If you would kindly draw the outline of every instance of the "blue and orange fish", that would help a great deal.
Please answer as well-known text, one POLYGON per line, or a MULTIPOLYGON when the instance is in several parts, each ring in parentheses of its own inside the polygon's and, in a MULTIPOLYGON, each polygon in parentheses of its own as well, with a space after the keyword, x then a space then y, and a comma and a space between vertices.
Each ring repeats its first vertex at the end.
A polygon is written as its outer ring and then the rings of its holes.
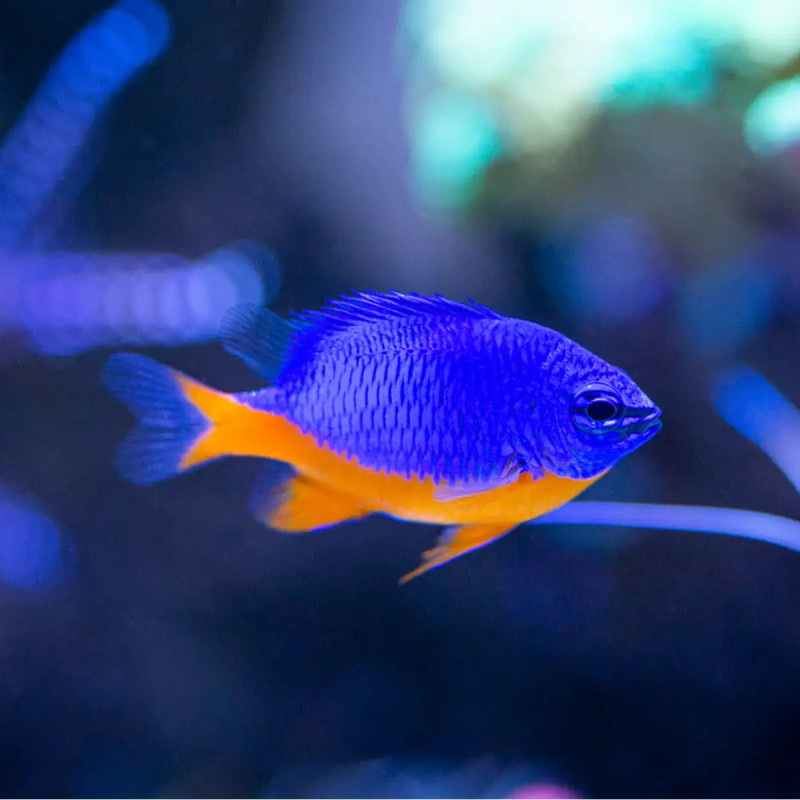
POLYGON ((506 317, 476 303, 462 304, 438 296, 362 293, 332 301, 320 311, 301 313, 286 321, 265 308, 236 306, 223 323, 222 342, 226 349, 246 361, 269 385, 261 391, 224 394, 138 354, 117 354, 109 360, 105 374, 107 387, 141 419, 121 448, 118 461, 122 473, 137 483, 152 483, 226 455, 252 456, 286 462, 294 473, 257 504, 257 516, 271 528, 289 532, 311 531, 378 512, 409 521, 450 525, 434 548, 424 553, 421 566, 404 577, 402 583, 504 535, 518 525, 562 505, 588 487, 626 455, 653 437, 661 426, 660 411, 627 375, 558 333, 535 323, 506 317))

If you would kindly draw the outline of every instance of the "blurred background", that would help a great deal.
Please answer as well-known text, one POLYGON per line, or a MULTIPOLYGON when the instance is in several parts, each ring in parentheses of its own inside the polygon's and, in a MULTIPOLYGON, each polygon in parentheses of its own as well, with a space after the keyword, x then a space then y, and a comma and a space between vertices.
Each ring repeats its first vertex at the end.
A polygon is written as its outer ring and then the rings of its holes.
POLYGON ((763 543, 686 533, 561 526, 530 527, 401 589, 396 583, 438 531, 375 517, 305 537, 285 537, 254 522, 246 505, 259 464, 232 459, 151 488, 128 486, 113 470, 114 451, 132 421, 100 385, 101 368, 111 349, 136 348, 225 390, 257 389, 253 376, 213 340, 224 308, 241 300, 270 303, 279 313, 316 307, 336 293, 362 289, 439 292, 552 326, 628 372, 664 410, 664 431, 590 490, 593 499, 730 506, 798 517, 800 431, 793 406, 800 398, 800 18, 793 0, 559 0, 336 0, 69 0, 0 1, 0 488, 0 792, 8 796, 792 797, 800 794, 800 556, 763 543), (749 390, 718 393, 721 377, 746 364, 749 390))

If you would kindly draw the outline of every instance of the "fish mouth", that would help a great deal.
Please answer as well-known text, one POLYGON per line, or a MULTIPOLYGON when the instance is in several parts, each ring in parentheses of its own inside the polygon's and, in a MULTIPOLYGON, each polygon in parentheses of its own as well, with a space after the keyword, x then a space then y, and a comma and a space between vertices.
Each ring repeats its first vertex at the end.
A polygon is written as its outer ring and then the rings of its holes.
POLYGON ((635 434, 649 438, 653 436, 662 428, 663 424, 661 418, 661 410, 657 408, 653 408, 648 412, 643 414, 639 409, 634 413, 627 414, 625 430, 627 435, 635 434))

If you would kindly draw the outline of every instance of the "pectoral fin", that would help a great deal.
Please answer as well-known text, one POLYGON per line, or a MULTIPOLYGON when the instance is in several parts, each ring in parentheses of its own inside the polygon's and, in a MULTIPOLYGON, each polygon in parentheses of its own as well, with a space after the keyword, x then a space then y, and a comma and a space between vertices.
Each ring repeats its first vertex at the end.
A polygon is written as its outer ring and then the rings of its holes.
POLYGON ((487 523, 447 528, 438 539, 436 547, 423 553, 423 562, 418 568, 407 574, 400 579, 400 584, 404 584, 427 571, 438 567, 470 551, 483 547, 508 533, 514 526, 510 526, 506 523, 487 523))
POLYGON ((485 493, 514 482, 518 480, 523 470, 523 464, 514 456, 508 462, 502 471, 492 476, 483 479, 451 484, 443 483, 434 485, 434 499, 438 502, 450 502, 485 493))
POLYGON ((315 530, 367 515, 369 511, 358 507, 353 501, 330 490, 326 487, 301 476, 286 481, 263 497, 262 501, 252 503, 257 518, 270 527, 287 533, 297 533, 315 530))

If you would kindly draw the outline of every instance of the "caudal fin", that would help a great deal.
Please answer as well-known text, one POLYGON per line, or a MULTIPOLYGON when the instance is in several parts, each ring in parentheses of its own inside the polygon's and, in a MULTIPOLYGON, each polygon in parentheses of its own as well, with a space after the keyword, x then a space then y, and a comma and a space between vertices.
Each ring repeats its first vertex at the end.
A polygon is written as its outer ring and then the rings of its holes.
POLYGON ((139 423, 121 445, 117 458, 117 466, 125 477, 138 484, 149 484, 168 478, 194 466, 224 454, 211 452, 201 446, 215 428, 215 421, 210 411, 226 396, 212 390, 180 373, 141 355, 123 353, 112 356, 107 362, 104 373, 104 383, 115 396, 126 404, 139 419, 139 423))

